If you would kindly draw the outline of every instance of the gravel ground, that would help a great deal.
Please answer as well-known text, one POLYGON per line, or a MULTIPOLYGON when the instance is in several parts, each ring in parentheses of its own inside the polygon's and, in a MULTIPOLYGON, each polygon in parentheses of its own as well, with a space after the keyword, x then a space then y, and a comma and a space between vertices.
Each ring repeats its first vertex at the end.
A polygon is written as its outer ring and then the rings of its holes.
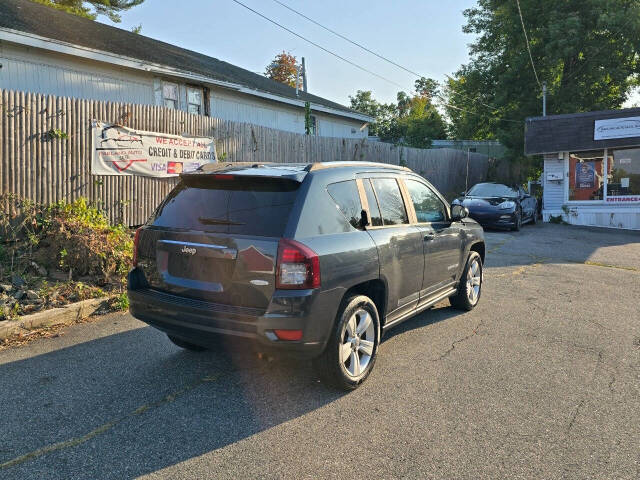
POLYGON ((23 347, 0 351, 0 477, 4 479, 33 478, 248 478, 395 478, 640 478, 640 233, 547 225, 525 226, 520 233, 487 232, 488 250, 482 299, 475 311, 463 314, 443 304, 399 326, 384 339, 375 370, 365 385, 350 395, 327 390, 315 377, 308 363, 281 359, 263 361, 239 343, 225 353, 190 354, 172 345, 162 334, 124 314, 105 315, 96 322, 69 327, 61 337, 38 340, 23 347))

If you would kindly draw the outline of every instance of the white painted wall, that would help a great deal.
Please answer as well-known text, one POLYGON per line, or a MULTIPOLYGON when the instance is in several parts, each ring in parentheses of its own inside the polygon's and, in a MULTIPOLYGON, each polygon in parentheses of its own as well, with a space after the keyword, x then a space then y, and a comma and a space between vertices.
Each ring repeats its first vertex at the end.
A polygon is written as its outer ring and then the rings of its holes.
POLYGON ((0 87, 8 89, 76 98, 94 99, 104 101, 127 102, 146 104, 154 104, 152 75, 51 52, 44 52, 28 47, 19 46, 5 42, 0 42, 0 87))
MULTIPOLYGON (((163 105, 162 98, 158 94, 161 79, 149 73, 72 56, 7 42, 0 42, 0 88, 84 99, 156 105, 163 105)), ((210 115, 222 119, 254 124, 291 132, 304 133, 304 109, 209 85, 204 85, 210 88, 210 115)), ((362 138, 368 136, 368 128, 360 129, 365 122, 313 111, 317 118, 318 136, 349 138, 362 138)), ((180 85, 180 107, 186 110, 186 82, 168 78, 167 79, 180 85)))
MULTIPOLYGON (((210 100, 211 116, 223 119, 254 124, 297 133, 305 133, 305 119, 304 110, 291 106, 278 104, 272 101, 259 99, 219 88, 212 87, 210 91, 210 100)), ((361 129, 364 122, 333 116, 325 113, 311 111, 317 117, 317 131, 318 136, 348 138, 366 138, 368 134, 368 128, 361 129)))
POLYGON ((574 225, 591 226, 640 230, 640 204, 619 204, 613 205, 602 202, 568 202, 567 172, 568 168, 568 151, 561 154, 545 155, 544 164, 543 221, 548 222, 551 216, 561 216, 564 221, 574 225), (562 182, 548 181, 548 174, 555 174, 562 178, 562 182))

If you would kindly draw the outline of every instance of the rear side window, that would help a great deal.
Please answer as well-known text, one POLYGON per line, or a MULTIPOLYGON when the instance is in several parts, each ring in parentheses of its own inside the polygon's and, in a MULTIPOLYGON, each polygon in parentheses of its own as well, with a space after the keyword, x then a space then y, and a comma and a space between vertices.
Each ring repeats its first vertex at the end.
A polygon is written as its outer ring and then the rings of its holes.
POLYGON ((212 176, 204 176, 196 178, 184 177, 158 208, 148 223, 153 226, 218 233, 259 236, 279 237, 283 235, 293 205, 295 201, 299 184, 293 181, 273 179, 232 177, 217 179, 212 176))
POLYGON ((341 212, 352 226, 357 229, 361 229, 361 216, 362 208, 356 182, 352 180, 327 185, 327 190, 341 212))
POLYGON ((399 186, 396 180, 392 178, 373 178, 372 183, 378 199, 384 225, 391 225, 408 224, 408 218, 399 186))
POLYGON ((369 179, 363 179, 363 184, 369 208, 370 222, 371 226, 383 226, 382 217, 380 211, 379 206, 369 179))

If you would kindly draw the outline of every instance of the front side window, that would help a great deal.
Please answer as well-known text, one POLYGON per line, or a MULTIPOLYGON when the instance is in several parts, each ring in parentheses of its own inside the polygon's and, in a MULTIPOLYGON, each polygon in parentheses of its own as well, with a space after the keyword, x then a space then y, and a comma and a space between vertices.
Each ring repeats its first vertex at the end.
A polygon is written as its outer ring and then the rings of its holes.
POLYGON ((604 192, 604 150, 592 151, 572 153, 569 154, 569 201, 581 201, 602 200, 604 192))
POLYGON ((640 149, 624 149, 620 150, 615 150, 608 160, 608 168, 607 201, 632 201, 640 201, 640 149))
POLYGON ((178 85, 174 83, 167 82, 163 82, 162 86, 163 100, 164 106, 168 108, 174 109, 178 109, 178 85))
POLYGON ((413 203, 418 223, 437 222, 441 222, 446 220, 445 206, 436 194, 429 188, 420 182, 413 180, 405 180, 406 185, 413 203))
POLYGON ((408 224, 408 217, 397 180, 392 178, 373 178, 372 183, 377 196, 382 216, 384 226, 391 225, 408 224))
POLYGON ((362 229, 361 220, 361 216, 362 208, 357 186, 354 180, 341 182, 327 185, 327 191, 336 204, 337 207, 347 220, 355 229, 362 229))
POLYGON ((198 88, 188 87, 187 90, 187 103, 188 113, 197 114, 201 114, 202 110, 202 89, 198 88))

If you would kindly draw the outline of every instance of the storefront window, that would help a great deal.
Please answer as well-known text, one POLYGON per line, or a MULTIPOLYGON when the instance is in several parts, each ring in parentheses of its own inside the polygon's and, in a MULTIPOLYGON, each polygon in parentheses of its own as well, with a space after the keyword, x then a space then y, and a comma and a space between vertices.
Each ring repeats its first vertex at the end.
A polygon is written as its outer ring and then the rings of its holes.
POLYGON ((604 193, 604 150, 592 151, 572 153, 569 154, 569 201, 587 201, 602 200, 604 193))
POLYGON ((607 202, 611 202, 640 201, 640 149, 628 149, 614 150, 613 157, 609 159, 607 193, 607 202))

